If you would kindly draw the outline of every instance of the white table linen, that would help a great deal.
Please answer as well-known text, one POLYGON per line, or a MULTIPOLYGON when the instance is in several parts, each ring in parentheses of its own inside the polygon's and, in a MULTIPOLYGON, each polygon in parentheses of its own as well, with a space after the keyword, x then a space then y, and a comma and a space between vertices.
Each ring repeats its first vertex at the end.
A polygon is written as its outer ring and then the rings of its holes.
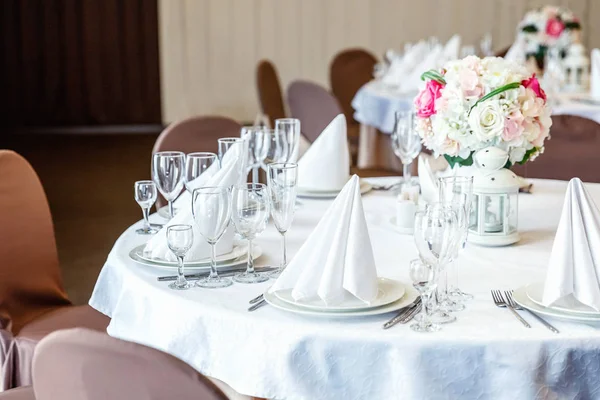
MULTIPOLYGON (((220 379, 241 393, 268 398, 289 399, 513 399, 600 398, 600 332, 596 327, 550 320, 562 333, 555 335, 530 317, 532 329, 525 329, 507 310, 494 307, 489 289, 512 289, 544 278, 566 188, 566 182, 533 180, 533 195, 519 195, 519 229, 522 241, 512 247, 488 248, 469 245, 461 258, 461 287, 476 296, 464 312, 457 313, 458 321, 433 334, 416 333, 402 324, 386 331, 380 327, 391 315, 351 319, 325 319, 302 317, 266 306, 252 313, 247 312, 248 300, 266 290, 272 282, 253 285, 238 284, 219 290, 193 289, 185 292, 171 290, 155 278, 170 272, 139 265, 128 258, 129 250, 148 239, 133 232, 142 222, 131 227, 117 240, 101 272, 90 302, 91 306, 112 317, 107 333, 113 336, 149 345, 177 356, 207 375, 220 379)), ((409 282, 408 262, 417 256, 412 236, 397 234, 389 221, 395 213, 395 197, 387 192, 373 192, 362 196, 379 275, 409 282)), ((303 200, 288 236, 288 255, 294 255, 330 205, 328 200, 303 200)), ((271 224, 255 242, 266 252, 257 265, 278 263, 280 258, 280 236, 271 224)), ((600 201, 600 185, 592 184, 587 187, 596 202, 600 201)))

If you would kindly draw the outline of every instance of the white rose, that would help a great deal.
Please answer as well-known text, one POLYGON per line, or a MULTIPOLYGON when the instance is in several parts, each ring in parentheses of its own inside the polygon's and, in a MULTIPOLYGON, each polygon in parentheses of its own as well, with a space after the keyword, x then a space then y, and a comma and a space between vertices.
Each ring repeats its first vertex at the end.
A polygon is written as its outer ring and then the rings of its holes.
POLYGON ((469 124, 473 132, 479 140, 484 141, 491 140, 502 135, 504 129, 505 119, 501 104, 497 101, 489 100, 480 103, 472 109, 469 118, 469 124))
POLYGON ((509 159, 512 164, 515 164, 523 160, 524 157, 526 152, 525 148, 521 147, 516 147, 518 148, 513 148, 510 152, 509 159))

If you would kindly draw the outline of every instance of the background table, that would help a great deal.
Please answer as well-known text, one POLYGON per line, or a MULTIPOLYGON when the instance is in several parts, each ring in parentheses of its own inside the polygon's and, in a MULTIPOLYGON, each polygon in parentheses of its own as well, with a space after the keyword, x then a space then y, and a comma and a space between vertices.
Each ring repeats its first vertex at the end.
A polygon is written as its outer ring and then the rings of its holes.
MULTIPOLYGON (((533 194, 519 196, 519 220, 522 239, 517 245, 504 248, 487 248, 469 245, 460 260, 463 289, 476 295, 465 311, 458 313, 458 321, 437 333, 419 334, 402 325, 384 331, 381 326, 391 315, 349 319, 326 319, 302 317, 266 306, 252 313, 246 311, 249 300, 268 288, 269 284, 247 285, 238 284, 221 290, 194 289, 180 293, 168 289, 166 283, 156 282, 156 277, 169 272, 137 264, 128 258, 129 251, 147 239, 134 233, 138 224, 131 227, 117 240, 98 279, 90 305, 113 318, 107 330, 110 335, 148 345, 175 355, 205 374, 222 380, 241 393, 268 398, 304 399, 511 399, 598 398, 600 394, 600 334, 595 327, 551 320, 562 333, 556 336, 528 315, 533 329, 525 329, 508 310, 496 308, 491 301, 490 288, 511 289, 543 279, 566 189, 566 182, 533 180, 533 194)), ((408 281, 408 262, 417 256, 412 237, 395 233, 388 220, 394 215, 394 197, 384 191, 362 195, 379 275, 408 281)), ((303 200, 288 236, 289 255, 293 256, 332 202, 321 200, 303 200)), ((257 264, 277 263, 280 256, 280 237, 272 225, 255 241, 266 252, 257 264)), ((600 185, 590 184, 587 188, 600 204, 600 185)))

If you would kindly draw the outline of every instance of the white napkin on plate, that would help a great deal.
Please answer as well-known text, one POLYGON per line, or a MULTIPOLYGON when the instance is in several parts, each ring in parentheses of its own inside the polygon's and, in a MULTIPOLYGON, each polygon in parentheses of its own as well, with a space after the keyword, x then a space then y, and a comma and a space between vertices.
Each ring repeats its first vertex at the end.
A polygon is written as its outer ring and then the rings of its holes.
POLYGON ((376 298, 378 293, 377 271, 363 208, 358 175, 354 175, 344 187, 318 224, 270 290, 292 289, 292 297, 297 301, 320 298, 330 305, 341 303, 351 295, 368 304, 376 298))
POLYGON ((329 124, 312 144, 303 156, 298 163, 298 188, 309 190, 333 191, 341 189, 346 183, 349 177, 350 162, 349 151, 347 140, 347 131, 346 120, 343 114, 338 114, 329 124))
POLYGON ((391 60, 390 61, 390 65, 386 73, 382 78, 382 82, 385 84, 400 87, 418 63, 420 63, 427 54, 427 42, 421 41, 406 50, 403 57, 397 57, 391 60))
POLYGON ((518 38, 509 49, 504 57, 504 59, 520 63, 525 63, 526 59, 526 54, 525 43, 522 38, 518 38))
POLYGON ((421 196, 425 202, 429 203, 433 203, 438 201, 438 182, 432 170, 428 160, 422 153, 418 158, 418 170, 419 182, 421 189, 421 196))
POLYGON ((443 51, 443 59, 442 63, 449 61, 457 60, 459 57, 460 47, 461 43, 461 39, 460 35, 456 34, 451 37, 445 45, 443 51))
POLYGON ((443 63, 444 54, 443 53, 443 47, 437 43, 430 51, 424 60, 415 67, 402 82, 401 91, 404 92, 416 92, 418 89, 426 84, 420 79, 422 73, 432 69, 438 69, 443 63))
MULTIPOLYGON (((190 192, 184 191, 175 202, 179 210, 173 218, 154 236, 148 241, 143 251, 151 257, 171 261, 176 261, 175 257, 168 247, 166 232, 168 226, 179 224, 187 224, 192 226, 193 232, 193 245, 186 255, 186 260, 198 260, 210 257, 210 247, 201 235, 193 218, 190 192)), ((239 184, 245 177, 248 148, 234 146, 223 156, 221 169, 217 169, 218 164, 214 164, 205 171, 200 177, 193 181, 193 187, 210 186, 228 187, 239 184)), ((233 248, 234 227, 230 225, 217 244, 216 249, 217 256, 231 252, 233 248)))
POLYGON ((593 49, 591 53, 591 65, 590 84, 591 96, 595 99, 600 100, 600 49, 593 49))
POLYGON ((560 302, 567 302, 574 299, 600 312, 600 212, 579 178, 573 178, 568 185, 561 217, 554 241, 547 272, 542 302, 547 306, 560 302))

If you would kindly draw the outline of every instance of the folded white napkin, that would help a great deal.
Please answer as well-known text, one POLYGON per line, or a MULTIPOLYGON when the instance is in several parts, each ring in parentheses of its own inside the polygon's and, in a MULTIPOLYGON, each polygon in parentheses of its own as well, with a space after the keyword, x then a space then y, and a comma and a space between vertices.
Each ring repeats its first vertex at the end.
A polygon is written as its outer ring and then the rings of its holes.
POLYGON ((547 273, 542 301, 547 306, 560 303, 567 304, 574 299, 600 312, 600 212, 579 178, 573 178, 569 183, 558 228, 555 237, 547 273))
POLYGON ((436 177, 430 166, 429 161, 425 156, 426 155, 421 154, 418 158, 418 170, 419 182, 421 189, 421 196, 425 202, 429 203, 433 203, 438 201, 438 182, 436 177))
POLYGON ((461 39, 460 35, 456 34, 451 37, 445 45, 443 51, 443 57, 442 64, 443 64, 449 61, 456 60, 459 58, 460 47, 461 43, 461 39))
POLYGON ((504 57, 507 61, 508 60, 520 63, 525 63, 526 59, 526 51, 524 39, 518 38, 509 49, 504 57))
POLYGON ((346 120, 343 114, 339 114, 328 125, 311 145, 298 163, 298 187, 302 189, 315 190, 339 190, 348 182, 350 166, 349 151, 347 140, 347 131, 346 120))
POLYGON ((600 49, 593 49, 591 53, 591 69, 590 82, 591 96, 596 99, 600 99, 600 49))
POLYGON ((292 296, 297 301, 321 298, 329 305, 338 304, 353 296, 368 304, 377 297, 378 291, 377 274, 374 257, 361 199, 359 178, 355 174, 348 182, 294 257, 270 290, 292 289, 292 296))
POLYGON ((308 150, 310 148, 311 144, 308 140, 304 135, 300 134, 299 141, 298 150, 299 148, 298 155, 298 159, 301 159, 308 150))
POLYGON ((401 92, 414 92, 418 91, 420 87, 424 86, 425 84, 420 78, 423 72, 433 69, 439 68, 443 63, 444 58, 443 47, 438 44, 433 46, 433 47, 423 61, 414 68, 403 81, 401 87, 401 92))
MULTIPOLYGON (((191 196, 190 192, 184 191, 175 202, 179 211, 160 231, 147 242, 143 252, 153 258, 164 259, 171 261, 177 261, 168 246, 166 234, 167 227, 178 224, 187 224, 192 226, 194 239, 192 247, 186 255, 186 260, 197 260, 210 257, 210 247, 201 235, 197 225, 193 220, 191 196)), ((220 170, 218 164, 214 164, 205 171, 200 177, 193 181, 193 187, 211 186, 228 187, 239 184, 245 177, 248 148, 233 146, 223 157, 220 170)), ((234 226, 229 226, 215 247, 217 255, 225 254, 231 252, 233 248, 234 226)))
POLYGON ((402 84, 408 77, 418 63, 422 62, 427 53, 428 45, 426 41, 421 41, 406 50, 403 57, 397 57, 390 60, 390 65, 386 73, 383 77, 382 80, 385 84, 400 87, 402 84))

